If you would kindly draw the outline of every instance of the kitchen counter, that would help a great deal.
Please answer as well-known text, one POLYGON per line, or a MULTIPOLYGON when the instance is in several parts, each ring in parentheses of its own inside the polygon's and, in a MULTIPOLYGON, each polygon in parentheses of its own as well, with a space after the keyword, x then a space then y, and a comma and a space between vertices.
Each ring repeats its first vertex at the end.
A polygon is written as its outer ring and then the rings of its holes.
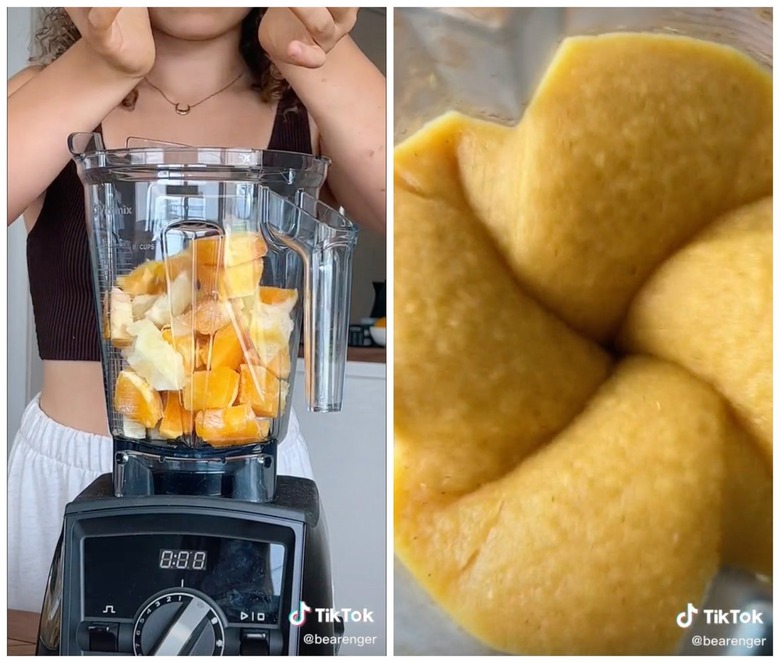
POLYGON ((348 347, 348 353, 347 360, 351 362, 384 363, 386 363, 386 348, 377 346, 375 347, 348 347))
POLYGON ((35 655, 35 644, 37 640, 37 636, 39 621, 39 614, 30 612, 26 612, 15 610, 9 610, 7 624, 7 654, 10 656, 31 656, 35 655))

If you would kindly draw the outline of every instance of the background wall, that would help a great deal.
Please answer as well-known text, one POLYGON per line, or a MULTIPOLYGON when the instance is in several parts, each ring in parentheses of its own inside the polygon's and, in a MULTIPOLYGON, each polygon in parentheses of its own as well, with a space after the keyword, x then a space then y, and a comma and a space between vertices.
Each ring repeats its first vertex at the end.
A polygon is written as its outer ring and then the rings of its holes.
MULTIPOLYGON (((369 316, 374 297, 371 281, 384 281, 386 277, 386 238, 368 229, 361 229, 354 260, 353 291, 351 318, 354 323, 369 316)), ((358 15, 358 21, 352 34, 355 40, 366 54, 382 72, 386 75, 386 10, 382 8, 363 8, 358 15)), ((358 224, 361 220, 355 219, 358 224)))
MULTIPOLYGON (((18 221, 8 229, 8 262, 7 266, 8 300, 8 414, 7 427, 8 451, 18 428, 24 408, 32 396, 40 390, 41 366, 37 351, 29 293, 26 262, 26 231, 22 222, 18 221)), ((12 76, 27 65, 31 30, 32 8, 8 8, 8 77, 12 76)))
MULTIPOLYGON (((26 260, 26 233, 22 222, 12 224, 8 232, 8 315, 9 319, 8 340, 8 415, 7 428, 8 450, 18 428, 24 408, 29 401, 41 389, 41 364, 38 354, 27 281, 26 260)), ((356 321, 370 314, 374 296, 372 281, 383 281, 386 277, 386 238, 368 229, 361 229, 354 260, 351 318, 356 321)), ((354 38, 368 56, 382 72, 386 73, 386 10, 382 8, 365 8, 359 12, 357 24, 353 32, 354 38)), ((8 8, 8 74, 9 78, 27 65, 34 8, 8 8)))

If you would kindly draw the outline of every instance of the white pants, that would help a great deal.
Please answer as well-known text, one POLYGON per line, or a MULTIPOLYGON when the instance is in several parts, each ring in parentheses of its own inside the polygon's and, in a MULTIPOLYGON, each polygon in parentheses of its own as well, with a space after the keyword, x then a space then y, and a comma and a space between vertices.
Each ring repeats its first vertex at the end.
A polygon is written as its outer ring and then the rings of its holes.
MULTIPOLYGON (((111 438, 83 432, 62 425, 49 418, 40 408, 37 396, 26 408, 10 454, 8 469, 8 608, 39 612, 54 550, 61 531, 65 505, 72 500, 100 475, 112 472, 113 447, 111 438)), ((278 474, 313 478, 308 449, 301 435, 297 418, 293 410, 290 417, 288 434, 278 448, 277 464, 278 474)))

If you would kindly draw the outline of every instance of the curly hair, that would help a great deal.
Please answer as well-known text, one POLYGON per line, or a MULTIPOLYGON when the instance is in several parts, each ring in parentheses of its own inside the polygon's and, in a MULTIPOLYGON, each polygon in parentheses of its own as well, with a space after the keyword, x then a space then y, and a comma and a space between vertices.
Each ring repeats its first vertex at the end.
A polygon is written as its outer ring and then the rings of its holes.
MULTIPOLYGON (((261 47, 257 37, 259 26, 265 12, 266 8, 252 8, 242 22, 239 50, 254 77, 253 88, 257 90, 265 102, 277 101, 282 98, 289 89, 289 85, 261 47)), ((66 52, 80 37, 79 32, 64 8, 41 8, 40 26, 33 37, 33 52, 30 58, 31 63, 45 66, 54 61, 66 52)), ((138 94, 136 88, 122 102, 122 107, 132 110, 135 106, 138 94)))

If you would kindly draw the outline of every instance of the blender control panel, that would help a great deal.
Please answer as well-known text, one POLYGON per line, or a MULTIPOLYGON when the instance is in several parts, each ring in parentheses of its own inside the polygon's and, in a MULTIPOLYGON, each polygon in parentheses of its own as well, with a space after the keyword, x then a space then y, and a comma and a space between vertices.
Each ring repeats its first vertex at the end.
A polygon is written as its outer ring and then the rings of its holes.
POLYGON ((233 653, 282 654, 283 638, 280 626, 285 594, 287 550, 283 543, 193 534, 146 533, 86 537, 83 542, 82 574, 83 598, 80 636, 85 651, 108 651, 140 655, 219 655, 233 653))

